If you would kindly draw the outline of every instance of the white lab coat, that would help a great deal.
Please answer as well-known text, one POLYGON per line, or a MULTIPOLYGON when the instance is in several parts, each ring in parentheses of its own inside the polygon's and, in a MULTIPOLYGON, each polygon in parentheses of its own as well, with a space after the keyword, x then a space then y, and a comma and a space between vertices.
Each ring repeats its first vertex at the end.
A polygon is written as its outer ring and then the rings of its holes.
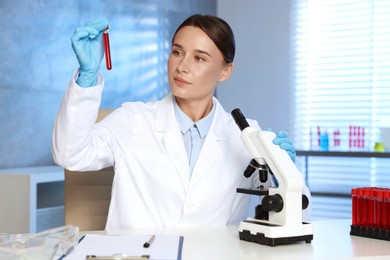
MULTIPOLYGON (((99 123, 95 123, 100 104, 103 87, 103 80, 99 75, 97 87, 81 88, 72 80, 62 101, 53 131, 53 156, 56 163, 70 170, 84 171, 95 170, 114 165, 115 174, 109 211, 106 226, 107 230, 134 228, 182 226, 208 225, 237 223, 246 218, 250 196, 236 192, 236 188, 252 186, 258 181, 258 174, 253 174, 251 178, 243 178, 243 172, 251 158, 240 138, 240 131, 230 114, 226 112, 215 98, 216 109, 214 118, 190 179, 189 164, 181 133, 175 117, 172 94, 167 95, 163 100, 149 103, 127 102, 110 114, 99 123)), ((259 127, 256 121, 248 120, 251 126, 259 127)))

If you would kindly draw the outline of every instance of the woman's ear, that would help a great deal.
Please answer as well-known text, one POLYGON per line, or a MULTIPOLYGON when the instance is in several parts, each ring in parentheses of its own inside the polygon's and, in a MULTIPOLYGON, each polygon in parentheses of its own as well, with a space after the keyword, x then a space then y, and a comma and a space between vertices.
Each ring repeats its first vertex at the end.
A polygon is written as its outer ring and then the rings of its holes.
POLYGON ((225 81, 225 80, 229 79, 229 78, 233 71, 234 65, 233 63, 229 63, 227 64, 226 64, 222 72, 222 74, 219 80, 219 82, 225 81))

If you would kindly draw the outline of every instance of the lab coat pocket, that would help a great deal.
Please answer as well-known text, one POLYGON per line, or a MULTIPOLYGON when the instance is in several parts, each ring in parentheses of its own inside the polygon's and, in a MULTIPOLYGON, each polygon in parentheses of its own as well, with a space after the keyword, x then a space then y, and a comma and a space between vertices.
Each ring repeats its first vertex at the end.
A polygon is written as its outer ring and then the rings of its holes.
POLYGON ((143 176, 139 176, 144 179, 151 185, 157 185, 163 189, 175 189, 175 187, 181 179, 174 161, 171 160, 168 155, 157 152, 144 149, 137 149, 137 151, 133 153, 132 157, 134 160, 131 168, 137 168, 135 174, 143 176))

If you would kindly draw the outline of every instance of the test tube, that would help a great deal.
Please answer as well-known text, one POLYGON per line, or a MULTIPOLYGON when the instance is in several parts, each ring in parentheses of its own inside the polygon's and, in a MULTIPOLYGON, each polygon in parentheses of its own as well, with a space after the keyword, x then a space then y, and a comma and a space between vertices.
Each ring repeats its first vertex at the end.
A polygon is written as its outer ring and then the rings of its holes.
POLYGON ((374 192, 374 188, 370 187, 371 188, 367 188, 367 204, 368 208, 367 209, 367 227, 372 228, 374 227, 375 211, 375 201, 374 192))
POLYGON ((365 225, 365 209, 366 209, 364 201, 364 190, 363 188, 359 188, 358 191, 358 216, 357 214, 358 225, 363 226, 365 225))
POLYGON ((351 190, 352 202, 352 225, 358 225, 358 218, 357 220, 358 214, 358 189, 354 188, 351 190))
POLYGON ((112 69, 111 56, 110 51, 109 34, 109 27, 107 27, 103 33, 104 53, 105 51, 106 66, 107 70, 111 70, 112 69))
POLYGON ((385 218, 384 220, 385 215, 383 211, 384 207, 383 205, 384 203, 384 192, 386 192, 382 189, 378 189, 377 191, 377 195, 376 214, 376 225, 375 227, 379 229, 384 229, 384 224, 385 218))
POLYGON ((383 207, 384 219, 384 229, 389 230, 390 230, 390 193, 389 189, 387 189, 385 190, 384 199, 383 207))

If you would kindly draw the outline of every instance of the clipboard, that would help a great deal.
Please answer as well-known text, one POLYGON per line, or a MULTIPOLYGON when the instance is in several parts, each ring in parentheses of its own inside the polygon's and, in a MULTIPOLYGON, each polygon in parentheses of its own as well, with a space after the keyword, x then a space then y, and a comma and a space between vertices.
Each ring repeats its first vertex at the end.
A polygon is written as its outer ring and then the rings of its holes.
POLYGON ((100 256, 90 255, 86 256, 86 260, 149 260, 150 257, 148 255, 138 256, 131 256, 121 255, 123 254, 118 255, 114 254, 116 255, 108 256, 100 256))
POLYGON ((141 260, 153 260, 157 259, 176 260, 181 260, 183 241, 184 243, 184 237, 179 235, 108 235, 86 234, 72 252, 63 258, 65 260, 78 260, 82 259, 91 260, 120 260, 124 259, 141 260), (149 242, 151 237, 153 237, 153 241, 149 247, 144 247, 145 242, 149 242))

